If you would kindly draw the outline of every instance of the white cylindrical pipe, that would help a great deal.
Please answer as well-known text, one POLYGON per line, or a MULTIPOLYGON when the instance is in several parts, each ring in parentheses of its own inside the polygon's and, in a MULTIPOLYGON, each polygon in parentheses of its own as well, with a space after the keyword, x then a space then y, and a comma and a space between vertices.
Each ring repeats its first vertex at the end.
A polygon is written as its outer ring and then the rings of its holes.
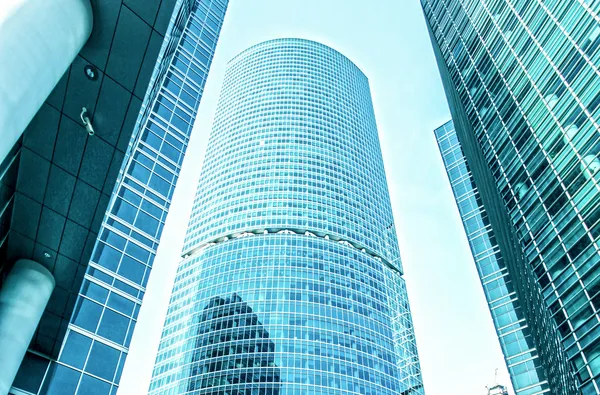
POLYGON ((37 327, 55 286, 55 281, 53 276, 45 267, 34 261, 25 259, 17 261, 5 280, 0 292, 0 395, 6 395, 10 389, 37 327))
POLYGON ((93 21, 91 6, 88 0, 2 0, 0 10, 0 162, 6 156, 81 49, 91 33, 93 21))

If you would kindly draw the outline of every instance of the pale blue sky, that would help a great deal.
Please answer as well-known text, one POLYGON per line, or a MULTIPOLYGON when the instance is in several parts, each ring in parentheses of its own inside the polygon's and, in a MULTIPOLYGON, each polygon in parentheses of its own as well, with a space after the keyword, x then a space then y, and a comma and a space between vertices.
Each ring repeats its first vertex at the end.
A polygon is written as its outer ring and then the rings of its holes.
POLYGON ((491 319, 434 138, 433 129, 447 121, 450 117, 424 20, 418 0, 231 0, 219 41, 172 206, 144 301, 121 383, 120 395, 146 395, 187 222, 216 105, 227 62, 239 52, 256 43, 279 37, 297 37, 315 40, 330 46, 344 54, 360 67, 369 78, 410 299, 425 388, 427 395, 486 395, 485 385, 493 383, 495 368, 499 368, 498 381, 509 386, 509 379, 491 319))

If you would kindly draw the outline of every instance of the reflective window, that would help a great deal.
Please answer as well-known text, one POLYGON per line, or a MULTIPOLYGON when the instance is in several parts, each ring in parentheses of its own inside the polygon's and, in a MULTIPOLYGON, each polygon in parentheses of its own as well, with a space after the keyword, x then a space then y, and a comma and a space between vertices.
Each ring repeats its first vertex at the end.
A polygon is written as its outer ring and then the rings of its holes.
POLYGON ((85 371, 110 381, 113 379, 119 358, 120 352, 113 348, 96 341, 93 344, 85 369, 85 371))
POLYGON ((109 309, 105 309, 99 328, 97 333, 102 336, 119 344, 123 344, 126 335, 130 320, 126 317, 109 309))
POLYGON ((90 300, 83 298, 79 298, 75 307, 73 323, 78 326, 91 332, 95 332, 100 316, 102 312, 102 306, 90 300))
POLYGON ((74 395, 80 378, 81 373, 67 367, 56 363, 52 363, 50 368, 42 390, 42 393, 46 395, 74 395))
POLYGON ((111 387, 110 384, 93 377, 84 374, 82 377, 81 382, 77 391, 77 395, 109 395, 111 387))
POLYGON ((79 369, 83 369, 92 341, 91 339, 74 331, 70 331, 67 337, 59 358, 59 361, 79 369))

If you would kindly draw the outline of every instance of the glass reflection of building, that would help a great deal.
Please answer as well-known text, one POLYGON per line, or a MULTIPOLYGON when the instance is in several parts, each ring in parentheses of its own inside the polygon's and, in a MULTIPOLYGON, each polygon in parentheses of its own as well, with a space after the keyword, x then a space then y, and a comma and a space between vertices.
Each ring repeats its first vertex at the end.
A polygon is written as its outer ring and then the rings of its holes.
POLYGON ((265 394, 423 394, 420 369, 373 110, 367 78, 350 60, 331 48, 315 42, 298 39, 278 39, 258 44, 242 52, 229 63, 192 213, 150 387, 151 395, 178 393, 253 393, 257 376, 265 394), (243 339, 249 326, 218 327, 235 323, 238 313, 230 314, 231 305, 253 312, 245 314, 257 327, 250 339, 243 339), (255 351, 245 364, 239 358, 239 345, 255 351), (229 356, 214 355, 213 350, 230 343, 229 356), (224 313, 210 315, 211 306, 220 303, 224 313), (235 293, 241 302, 226 301, 235 293), (197 386, 211 382, 210 391, 197 386))
POLYGON ((258 393, 278 395, 280 386, 280 371, 274 361, 275 344, 269 339, 269 335, 251 309, 236 293, 228 297, 215 297, 206 306, 197 327, 197 339, 190 369, 190 380, 188 386, 188 391, 201 390, 195 393, 212 393, 224 384, 230 385, 228 390, 231 395, 240 395, 248 393, 258 393))
MULTIPOLYGON (((600 143, 600 26, 597 1, 421 0, 459 141, 486 212, 532 337, 552 393, 561 394, 599 394, 600 390, 600 252, 598 241, 600 234, 600 188, 598 181, 600 143)), ((519 387, 539 378, 522 376, 519 387)))

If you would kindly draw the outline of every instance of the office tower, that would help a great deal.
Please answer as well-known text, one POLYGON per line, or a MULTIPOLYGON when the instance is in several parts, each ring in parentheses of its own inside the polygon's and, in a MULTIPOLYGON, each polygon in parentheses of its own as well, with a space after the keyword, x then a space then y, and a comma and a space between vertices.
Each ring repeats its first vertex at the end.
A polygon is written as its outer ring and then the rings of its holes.
POLYGON ((150 394, 192 393, 337 394, 423 394, 415 341, 367 77, 351 61, 333 49, 315 42, 299 39, 278 39, 260 43, 240 53, 228 65, 178 270, 150 387, 150 394))
POLYGON ((514 294, 518 299, 552 394, 600 394, 600 258, 598 244, 600 210, 597 180, 599 141, 600 82, 599 65, 600 27, 596 5, 584 0, 568 1, 483 1, 421 0, 459 141, 499 248, 514 294))
POLYGON ((514 291, 514 286, 496 239, 478 190, 466 159, 457 138, 453 122, 450 121, 435 130, 435 135, 464 227, 488 304, 515 391, 519 394, 526 390, 536 393, 543 393, 550 389, 544 368, 540 360, 537 349, 523 312, 523 305, 514 291))
POLYGON ((0 289, 0 394, 115 394, 166 216, 227 5, 223 0, 186 1, 93 2, 94 29, 87 43, 44 104, 4 162, 2 199, 6 199, 2 215, 2 272, 8 272, 0 289))

